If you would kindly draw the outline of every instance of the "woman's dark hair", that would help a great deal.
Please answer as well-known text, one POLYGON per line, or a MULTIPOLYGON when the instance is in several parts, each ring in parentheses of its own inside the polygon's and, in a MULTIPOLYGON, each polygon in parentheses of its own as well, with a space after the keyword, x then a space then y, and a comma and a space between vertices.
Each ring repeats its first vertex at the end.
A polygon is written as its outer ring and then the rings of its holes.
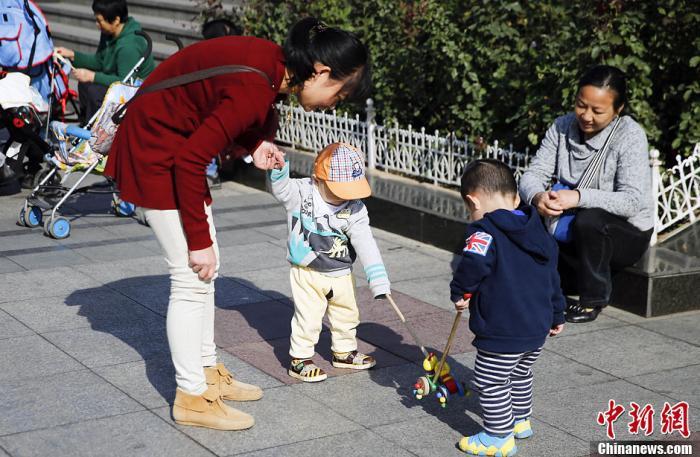
POLYGON ((623 71, 615 67, 606 65, 599 65, 589 69, 580 79, 578 85, 578 92, 585 86, 592 86, 612 91, 614 94, 613 106, 616 111, 623 105, 627 104, 627 91, 626 76, 623 71))
POLYGON ((307 17, 297 22, 290 30, 284 45, 284 51, 287 67, 292 76, 289 86, 295 86, 300 85, 314 74, 314 64, 318 62, 331 68, 330 78, 340 80, 350 77, 343 89, 351 100, 363 100, 368 95, 371 84, 371 75, 368 49, 354 33, 327 26, 317 19, 312 17, 307 17))
POLYGON ((128 18, 128 12, 126 0, 93 0, 92 9, 95 14, 100 14, 107 22, 112 23, 118 16, 121 23, 125 23, 128 18))
POLYGON ((215 19, 207 22, 202 25, 202 35, 204 39, 208 39, 226 36, 241 35, 243 31, 241 27, 228 19, 222 18, 220 19, 215 19))
POLYGON ((472 193, 478 189, 488 194, 500 193, 507 196, 513 195, 517 195, 517 185, 511 169, 505 163, 495 159, 480 159, 471 162, 465 166, 461 180, 461 193, 463 198, 472 193))

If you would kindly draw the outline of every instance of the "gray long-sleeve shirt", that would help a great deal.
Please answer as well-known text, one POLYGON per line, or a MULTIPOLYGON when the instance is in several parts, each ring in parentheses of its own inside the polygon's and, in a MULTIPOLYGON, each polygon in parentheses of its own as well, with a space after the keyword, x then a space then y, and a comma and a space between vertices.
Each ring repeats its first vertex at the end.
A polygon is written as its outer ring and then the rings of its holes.
MULTIPOLYGON (((599 208, 624 218, 633 225, 643 231, 651 229, 654 225, 655 202, 653 197, 647 138, 641 126, 629 116, 622 116, 619 126, 608 148, 598 179, 593 181, 592 188, 580 189, 579 208, 599 208)), ((530 204, 534 195, 547 189, 553 178, 571 187, 575 187, 597 150, 602 147, 612 128, 613 123, 588 140, 582 139, 574 112, 557 118, 548 130, 532 162, 520 179, 519 192, 522 199, 530 204)))
POLYGON ((292 179, 289 174, 289 163, 287 162, 282 170, 273 170, 269 172, 273 194, 286 208, 289 234, 287 244, 288 260, 291 264, 309 268, 329 276, 338 276, 349 274, 356 256, 362 262, 369 285, 374 297, 390 293, 390 282, 378 247, 371 231, 367 209, 361 200, 351 200, 336 208, 331 208, 322 198, 310 178, 292 179))

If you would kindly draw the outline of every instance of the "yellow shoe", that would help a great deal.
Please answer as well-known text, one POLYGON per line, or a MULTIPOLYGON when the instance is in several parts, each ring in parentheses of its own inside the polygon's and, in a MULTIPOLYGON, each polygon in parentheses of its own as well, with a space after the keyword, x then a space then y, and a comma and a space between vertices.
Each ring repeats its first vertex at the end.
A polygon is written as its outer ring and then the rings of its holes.
POLYGON ((188 425, 223 430, 241 430, 251 428, 254 424, 253 417, 243 412, 230 407, 222 402, 217 390, 211 387, 201 395, 194 395, 188 394, 177 388, 172 412, 175 422, 182 425, 188 425))
POLYGON ((517 439, 523 439, 528 438, 533 435, 533 430, 532 432, 531 424, 529 419, 523 419, 519 420, 516 420, 514 426, 514 437, 517 439))
POLYGON ((517 447, 512 433, 504 437, 500 437, 489 435, 485 430, 477 434, 462 438, 459 443, 459 449, 468 454, 475 455, 501 457, 507 457, 514 456, 517 452, 517 447))
POLYGON ((204 370, 206 381, 209 387, 214 387, 219 390, 222 399, 232 401, 253 401, 258 400, 263 397, 263 392, 260 387, 245 383, 235 380, 230 372, 224 367, 223 363, 219 363, 214 367, 206 367, 204 370))

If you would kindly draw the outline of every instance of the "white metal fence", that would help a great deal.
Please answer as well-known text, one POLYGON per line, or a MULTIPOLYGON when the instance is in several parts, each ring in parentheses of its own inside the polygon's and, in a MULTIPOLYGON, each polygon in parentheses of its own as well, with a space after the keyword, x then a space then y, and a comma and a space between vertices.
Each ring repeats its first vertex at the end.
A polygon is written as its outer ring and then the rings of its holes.
MULTIPOLYGON (((278 104, 281 120, 276 140, 297 149, 315 152, 334 142, 349 142, 365 152, 368 168, 382 170, 442 185, 458 186, 463 167, 467 162, 480 158, 497 158, 508 164, 518 180, 533 156, 527 149, 523 152, 514 151, 511 144, 508 148, 501 147, 496 140, 492 145, 475 145, 463 139, 458 139, 454 133, 442 135, 438 132, 426 133, 425 129, 401 128, 398 124, 383 126, 376 124, 373 102, 368 99, 366 121, 361 121, 359 115, 352 117, 331 113, 305 112, 302 108, 278 104)), ((661 168, 658 150, 650 150, 650 164, 652 168, 654 192, 657 200, 656 233, 672 230, 696 219, 695 213, 700 210, 700 142, 688 158, 676 157, 677 164, 668 170, 661 168)))

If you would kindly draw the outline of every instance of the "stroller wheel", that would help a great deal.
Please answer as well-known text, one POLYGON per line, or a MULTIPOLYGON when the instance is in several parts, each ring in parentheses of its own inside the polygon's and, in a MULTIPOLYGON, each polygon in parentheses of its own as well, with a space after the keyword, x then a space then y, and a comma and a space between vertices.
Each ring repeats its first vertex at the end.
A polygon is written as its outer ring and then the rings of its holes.
POLYGON ((44 232, 49 236, 55 239, 64 239, 70 236, 70 224, 69 220, 64 217, 57 217, 55 218, 49 219, 45 222, 44 227, 44 232))
POLYGON ((17 224, 21 226, 25 226, 24 215, 26 210, 24 206, 20 211, 17 220, 17 224))
POLYGON ((21 212, 23 220, 25 226, 32 228, 40 226, 42 223, 42 216, 43 216, 41 208, 34 206, 28 206, 25 211, 24 207, 21 212))
POLYGON ((135 211, 135 205, 129 202, 123 201, 124 200, 113 201, 113 209, 116 215, 120 217, 129 217, 133 215, 135 211))

